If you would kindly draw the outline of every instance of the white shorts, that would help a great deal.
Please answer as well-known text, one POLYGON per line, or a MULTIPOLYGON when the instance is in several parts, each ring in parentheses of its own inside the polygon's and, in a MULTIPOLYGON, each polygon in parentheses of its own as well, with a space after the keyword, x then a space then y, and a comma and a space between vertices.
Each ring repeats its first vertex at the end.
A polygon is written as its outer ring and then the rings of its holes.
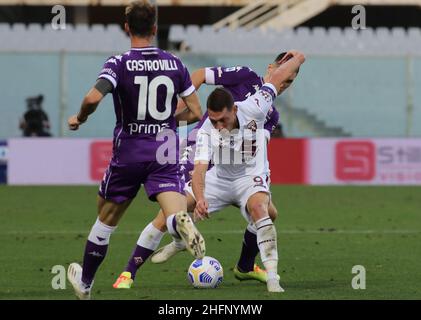
MULTIPOLYGON (((205 189, 205 197, 208 202, 209 206, 208 210, 210 214, 218 211, 228 206, 232 205, 240 208, 241 213, 248 223, 253 223, 253 222, 247 209, 247 201, 252 195, 258 192, 264 192, 270 195, 269 184, 269 179, 267 175, 259 176, 246 176, 233 180, 217 177, 215 167, 206 172, 205 189)), ((185 186, 185 191, 189 193, 194 197, 190 180, 185 186)))

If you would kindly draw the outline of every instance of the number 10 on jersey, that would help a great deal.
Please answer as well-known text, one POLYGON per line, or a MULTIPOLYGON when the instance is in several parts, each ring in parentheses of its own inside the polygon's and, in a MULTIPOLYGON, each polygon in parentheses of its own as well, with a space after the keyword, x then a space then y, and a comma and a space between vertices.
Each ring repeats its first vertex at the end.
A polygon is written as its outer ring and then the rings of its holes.
POLYGON ((169 118, 171 114, 171 104, 174 94, 174 85, 171 79, 167 76, 160 75, 156 77, 148 84, 148 76, 135 76, 134 83, 139 85, 139 94, 138 105, 137 120, 145 120, 147 112, 148 110, 150 115, 154 120, 163 121, 169 118), (158 91, 158 87, 162 85, 166 87, 165 110, 161 112, 157 109, 158 91))

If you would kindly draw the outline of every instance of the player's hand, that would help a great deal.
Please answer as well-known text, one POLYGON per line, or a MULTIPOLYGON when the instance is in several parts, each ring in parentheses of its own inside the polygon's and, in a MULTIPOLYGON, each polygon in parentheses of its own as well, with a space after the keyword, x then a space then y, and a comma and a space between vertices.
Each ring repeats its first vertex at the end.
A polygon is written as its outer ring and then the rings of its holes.
POLYGON ((77 115, 72 115, 74 116, 69 117, 68 122, 69 129, 74 131, 77 130, 78 130, 79 126, 84 122, 79 121, 77 115))
POLYGON ((202 199, 202 200, 197 201, 196 206, 194 212, 194 218, 196 221, 199 220, 204 220, 205 218, 209 218, 208 207, 208 203, 206 199, 202 199))

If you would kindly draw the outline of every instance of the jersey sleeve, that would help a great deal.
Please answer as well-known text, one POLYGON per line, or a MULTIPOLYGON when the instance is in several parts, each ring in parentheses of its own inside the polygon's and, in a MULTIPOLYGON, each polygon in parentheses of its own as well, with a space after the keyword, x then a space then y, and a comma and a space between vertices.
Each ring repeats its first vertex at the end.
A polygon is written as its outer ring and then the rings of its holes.
POLYGON ((272 105, 268 112, 267 116, 266 117, 266 121, 264 125, 264 129, 266 129, 270 134, 274 130, 278 123, 280 118, 279 113, 276 108, 272 105))
POLYGON ((178 94, 181 98, 186 97, 190 95, 195 91, 195 87, 193 86, 189 72, 185 65, 179 60, 179 69, 181 72, 181 80, 180 89, 178 93, 178 94))
POLYGON ((277 95, 277 90, 273 85, 269 83, 265 83, 255 94, 251 96, 246 100, 253 105, 248 111, 256 120, 260 120, 264 121, 269 111, 272 107, 272 105, 277 95))
POLYGON ((109 58, 108 59, 104 64, 103 68, 98 76, 98 79, 106 79, 112 83, 114 89, 117 87, 119 79, 119 75, 121 66, 121 62, 122 56, 120 55, 116 55, 118 56, 113 56, 109 58))
POLYGON ((195 162, 198 161, 203 161, 210 162, 212 158, 212 152, 211 137, 211 133, 204 129, 204 128, 200 128, 197 134, 196 141, 195 162))
POLYGON ((205 68, 205 80, 206 84, 219 85, 228 86, 233 85, 237 85, 244 82, 249 78, 253 77, 253 78, 257 77, 256 73, 251 69, 247 67, 239 66, 234 67, 211 67, 205 68))

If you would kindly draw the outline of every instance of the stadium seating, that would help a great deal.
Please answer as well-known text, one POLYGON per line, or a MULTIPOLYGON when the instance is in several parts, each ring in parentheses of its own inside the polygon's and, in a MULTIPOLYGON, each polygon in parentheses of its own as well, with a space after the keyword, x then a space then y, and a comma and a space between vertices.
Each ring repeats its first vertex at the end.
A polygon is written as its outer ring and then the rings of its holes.
MULTIPOLYGON (((310 132, 315 135, 387 136, 403 136, 407 134, 407 117, 413 120, 411 134, 420 134, 421 127, 414 122, 421 116, 421 94, 419 89, 421 69, 421 28, 381 28, 356 31, 351 28, 313 28, 301 27, 282 31, 240 28, 233 30, 226 27, 216 31, 210 26, 191 26, 173 25, 169 31, 169 40, 176 48, 182 42, 189 52, 179 53, 189 70, 212 65, 248 65, 259 73, 264 73, 268 62, 281 50, 292 48, 303 50, 309 58, 299 80, 289 91, 288 133, 297 136, 304 135, 310 132), (413 112, 407 110, 412 98, 413 112), (409 65, 408 56, 413 57, 409 65), (408 66, 413 69, 409 73, 408 66)), ((78 95, 84 88, 78 87, 81 82, 81 70, 93 80, 105 56, 126 51, 129 46, 129 41, 120 25, 67 25, 65 30, 54 30, 51 25, 29 24, 2 24, 0 26, 0 54, 8 61, 15 61, 22 53, 31 69, 37 70, 37 64, 48 66, 49 84, 56 83, 60 73, 59 52, 70 52, 66 56, 66 65, 73 66, 64 68, 69 86, 70 105, 77 105, 78 95), (20 52, 17 58, 14 52, 20 52)), ((46 107, 47 111, 54 116, 57 109, 53 99, 57 94, 54 89, 48 87, 45 91, 50 98, 46 107)), ((5 105, 21 104, 12 95, 3 97, 5 105)), ((0 128, 0 138, 12 130, 17 130, 14 123, 7 128, 0 128)), ((93 126, 91 136, 105 136, 106 133, 93 126)), ((25 95, 33 94, 32 82, 28 81, 25 95)), ((201 90, 200 95, 203 102, 210 91, 201 90)), ((14 112, 14 119, 19 117, 20 110, 8 109, 8 112, 14 112)), ((2 86, 8 88, 11 84, 5 81, 2 86)), ((4 64, 2 69, 10 70, 9 65, 4 64)), ((103 117, 114 117, 110 108, 110 113, 103 117)), ((12 87, 4 92, 15 92, 12 87)), ((38 71, 31 71, 35 76, 38 71)))
MULTIPOLYGON (((183 43, 182 48, 187 48, 191 52, 196 53, 221 54, 225 53, 266 54, 272 53, 275 47, 294 48, 304 51, 308 54, 361 55, 393 55, 416 54, 421 53, 421 28, 415 28, 396 28, 388 29, 383 27, 375 29, 369 28, 357 31, 350 28, 341 29, 336 27, 325 28, 317 27, 313 28, 301 27, 279 31, 271 29, 264 30, 258 29, 247 30, 243 28, 234 29, 222 28, 216 32, 211 26, 200 27, 196 25, 174 25, 170 28, 168 40, 175 45, 183 43)), ((57 51, 61 50, 91 52, 117 52, 126 50, 128 42, 124 32, 119 25, 94 25, 90 26, 81 24, 75 26, 67 25, 65 30, 53 30, 50 25, 31 24, 27 26, 23 24, 0 24, 1 51, 57 51)))
POLYGON ((73 52, 119 52, 127 50, 129 44, 128 39, 120 26, 116 25, 110 25, 106 27, 103 25, 94 25, 90 26, 82 24, 74 26, 68 24, 64 30, 54 30, 51 25, 31 24, 27 26, 23 24, 15 24, 11 25, 5 24, 0 24, 0 42, 2 43, 0 51, 33 51, 37 52, 42 51, 61 51, 63 50, 73 52))
POLYGON ((326 28, 317 27, 313 28, 301 27, 294 29, 287 29, 282 31, 254 29, 250 31, 242 28, 233 29, 223 28, 218 31, 214 31, 211 26, 204 26, 200 29, 196 26, 187 26, 175 25, 170 28, 170 42, 184 42, 191 52, 198 53, 244 53, 255 54, 257 50, 260 53, 272 53, 274 45, 303 50, 310 54, 385 55, 420 53, 420 46, 421 32, 419 28, 410 28, 406 30, 402 28, 394 28, 390 30, 386 28, 355 30, 351 28, 340 29, 336 27, 326 28), (205 38, 208 46, 202 45, 205 38))

